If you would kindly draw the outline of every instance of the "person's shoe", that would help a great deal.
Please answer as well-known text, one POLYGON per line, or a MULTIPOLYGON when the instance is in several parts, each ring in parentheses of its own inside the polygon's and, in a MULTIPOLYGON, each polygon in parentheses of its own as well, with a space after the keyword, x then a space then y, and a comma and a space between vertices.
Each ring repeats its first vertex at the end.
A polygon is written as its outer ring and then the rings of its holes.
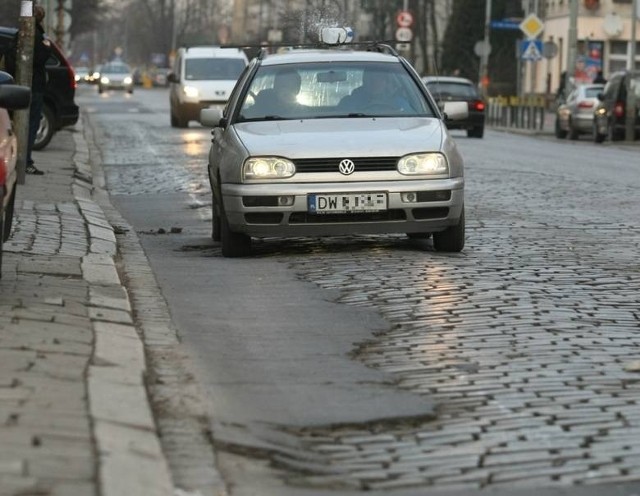
POLYGON ((44 172, 36 168, 35 165, 31 164, 28 164, 26 167, 26 172, 27 174, 36 175, 42 175, 45 173, 44 172))

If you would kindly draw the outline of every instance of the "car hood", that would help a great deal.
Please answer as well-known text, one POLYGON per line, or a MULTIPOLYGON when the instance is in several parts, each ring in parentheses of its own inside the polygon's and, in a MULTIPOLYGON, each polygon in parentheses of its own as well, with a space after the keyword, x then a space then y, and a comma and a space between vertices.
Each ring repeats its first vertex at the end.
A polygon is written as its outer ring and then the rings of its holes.
POLYGON ((250 155, 271 155, 286 156, 290 158, 319 157, 329 157, 337 155, 366 156, 399 156, 420 151, 441 150, 444 130, 442 122, 436 118, 404 118, 355 118, 267 121, 240 123, 235 125, 235 130, 250 155))

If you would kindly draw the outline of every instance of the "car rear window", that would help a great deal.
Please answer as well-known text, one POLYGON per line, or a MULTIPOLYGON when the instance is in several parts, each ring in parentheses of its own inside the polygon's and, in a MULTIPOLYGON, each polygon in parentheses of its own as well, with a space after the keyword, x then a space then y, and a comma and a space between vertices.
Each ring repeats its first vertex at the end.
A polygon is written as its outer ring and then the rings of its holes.
POLYGON ((245 66, 244 60, 239 58, 191 58, 185 60, 185 80, 237 80, 245 66))
POLYGON ((475 87, 469 84, 450 82, 439 82, 435 81, 427 84, 428 89, 436 99, 444 99, 454 97, 469 99, 478 98, 478 93, 475 87))
POLYGON ((597 95, 603 91, 603 89, 601 88, 588 88, 585 90, 585 94, 586 98, 597 98, 597 95))

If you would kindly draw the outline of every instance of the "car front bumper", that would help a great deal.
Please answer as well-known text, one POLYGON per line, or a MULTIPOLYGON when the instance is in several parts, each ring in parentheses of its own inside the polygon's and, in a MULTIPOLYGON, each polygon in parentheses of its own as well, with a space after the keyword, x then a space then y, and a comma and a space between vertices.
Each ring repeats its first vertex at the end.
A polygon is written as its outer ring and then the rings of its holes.
POLYGON ((225 211, 231 230, 256 237, 317 236, 394 233, 421 233, 438 232, 458 223, 464 203, 464 179, 460 178, 429 180, 412 180, 381 182, 252 184, 222 184, 222 192, 225 211), (341 194, 367 193, 386 193, 387 208, 379 212, 353 213, 334 213, 320 214, 310 213, 308 209, 308 194, 341 194), (249 199, 273 200, 279 197, 294 197, 293 205, 289 206, 247 206, 249 199), (401 199, 402 193, 417 193, 418 201, 407 203, 401 199))

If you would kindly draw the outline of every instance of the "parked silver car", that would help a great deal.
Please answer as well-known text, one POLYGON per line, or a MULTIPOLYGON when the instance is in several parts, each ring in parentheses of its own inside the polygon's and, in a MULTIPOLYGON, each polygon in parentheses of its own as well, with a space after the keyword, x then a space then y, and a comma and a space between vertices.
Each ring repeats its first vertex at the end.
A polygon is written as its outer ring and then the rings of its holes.
POLYGON ((568 137, 573 140, 578 139, 579 134, 591 134, 593 130, 594 115, 594 111, 599 101, 597 95, 603 91, 604 84, 586 84, 576 87, 568 96, 566 102, 557 108, 556 115, 555 134, 557 138, 562 139, 568 137))
MULTIPOLYGON (((368 233, 405 233, 411 237, 427 238, 432 234, 435 250, 457 252, 464 248, 465 232, 463 160, 444 123, 444 117, 411 65, 388 46, 375 46, 372 51, 320 50, 296 50, 274 55, 263 54, 253 60, 241 76, 224 111, 216 108, 201 111, 201 122, 214 128, 208 168, 213 197, 212 238, 222 244, 222 254, 228 258, 250 254, 251 237, 322 236, 368 233)), ((444 109, 450 119, 468 117, 467 102, 446 102, 444 109)))

